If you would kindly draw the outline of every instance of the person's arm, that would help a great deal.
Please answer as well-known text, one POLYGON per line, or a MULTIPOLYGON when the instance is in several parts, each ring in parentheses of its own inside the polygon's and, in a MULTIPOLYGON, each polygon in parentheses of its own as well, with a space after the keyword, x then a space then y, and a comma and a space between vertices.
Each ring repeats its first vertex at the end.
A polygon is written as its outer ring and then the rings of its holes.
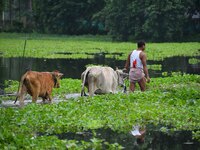
POLYGON ((144 73, 148 83, 150 82, 150 79, 147 66, 146 61, 147 57, 146 59, 146 54, 143 52, 142 51, 140 56, 141 56, 140 60, 141 59, 143 66, 144 73))
POLYGON ((126 71, 127 73, 130 65, 130 59, 131 53, 130 53, 127 58, 126 60, 126 64, 125 64, 124 68, 126 71))
POLYGON ((128 71, 130 63, 130 57, 131 53, 130 53, 127 58, 125 65, 125 67, 123 67, 127 70, 125 71, 128 71))

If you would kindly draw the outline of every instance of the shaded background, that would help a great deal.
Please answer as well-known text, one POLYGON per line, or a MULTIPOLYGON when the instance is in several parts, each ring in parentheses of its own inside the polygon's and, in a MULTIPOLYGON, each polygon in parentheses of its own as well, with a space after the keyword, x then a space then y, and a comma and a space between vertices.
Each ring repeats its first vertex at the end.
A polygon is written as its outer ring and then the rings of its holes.
POLYGON ((92 34, 106 34, 111 35, 113 40, 125 41, 132 40, 139 40, 145 38, 145 40, 158 42, 169 41, 199 41, 200 37, 200 0, 150 0, 149 1, 133 0, 57 0, 0 0, 0 32, 35 32, 53 34, 65 34, 69 35, 92 34))

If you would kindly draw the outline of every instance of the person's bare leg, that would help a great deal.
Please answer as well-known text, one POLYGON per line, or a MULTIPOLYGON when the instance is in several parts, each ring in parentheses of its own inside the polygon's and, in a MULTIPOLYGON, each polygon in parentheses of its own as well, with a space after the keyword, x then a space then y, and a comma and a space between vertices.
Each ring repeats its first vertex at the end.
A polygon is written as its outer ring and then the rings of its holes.
POLYGON ((145 77, 141 79, 138 83, 142 92, 144 92, 146 89, 146 82, 145 77))
POLYGON ((130 92, 134 92, 135 88, 135 83, 130 82, 130 86, 129 89, 130 87, 130 92))

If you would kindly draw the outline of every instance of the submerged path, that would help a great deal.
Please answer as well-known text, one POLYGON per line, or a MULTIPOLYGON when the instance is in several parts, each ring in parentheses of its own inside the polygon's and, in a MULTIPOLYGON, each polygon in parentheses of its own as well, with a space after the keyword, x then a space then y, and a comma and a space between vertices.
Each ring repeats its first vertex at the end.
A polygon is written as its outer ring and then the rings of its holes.
MULTIPOLYGON (((64 101, 68 101, 66 100, 71 98, 75 98, 74 99, 79 97, 82 95, 79 93, 73 93, 71 94, 67 94, 65 97, 66 99, 62 99, 62 100, 55 97, 54 99, 53 97, 52 103, 58 103, 64 101)), ((14 105, 14 100, 2 100, 2 104, 1 102, 0 107, 17 107, 21 106, 19 104, 19 99, 14 105)), ((24 101, 24 105, 26 105, 32 103, 32 100, 30 99, 25 99, 24 101)), ((40 99, 38 99, 36 103, 41 104, 48 104, 48 102, 42 103, 44 102, 40 99)))
MULTIPOLYGON (((66 94, 65 97, 65 99, 59 99, 58 97, 54 97, 52 100, 52 103, 58 103, 64 101, 66 101, 71 98, 75 99, 82 96, 81 95, 80 93, 69 93, 71 94, 66 94)), ((0 107, 17 107, 21 106, 19 104, 19 98, 15 104, 14 103, 15 100, 2 100, 2 104, 1 102, 0 107)), ((24 105, 26 105, 32 103, 32 101, 30 95, 27 94, 26 98, 25 96, 24 105)), ((41 98, 38 98, 37 102, 35 103, 42 104, 48 104, 48 101, 43 102, 41 98)), ((123 91, 119 91, 117 92, 122 92, 123 94, 123 91)), ((14 96, 13 93, 12 96, 14 96)), ((0 95, 0 96, 4 96, 2 95, 0 95)))

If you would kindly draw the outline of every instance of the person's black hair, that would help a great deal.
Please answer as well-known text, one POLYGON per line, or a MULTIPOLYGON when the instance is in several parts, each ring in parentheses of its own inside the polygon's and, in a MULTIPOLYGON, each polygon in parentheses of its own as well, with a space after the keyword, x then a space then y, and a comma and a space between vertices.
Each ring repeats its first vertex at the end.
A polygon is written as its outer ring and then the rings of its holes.
POLYGON ((137 138, 136 142, 137 140, 137 144, 143 144, 144 143, 144 139, 137 138))
POLYGON ((143 46, 144 44, 145 46, 145 42, 143 41, 139 41, 137 44, 138 48, 143 46))

